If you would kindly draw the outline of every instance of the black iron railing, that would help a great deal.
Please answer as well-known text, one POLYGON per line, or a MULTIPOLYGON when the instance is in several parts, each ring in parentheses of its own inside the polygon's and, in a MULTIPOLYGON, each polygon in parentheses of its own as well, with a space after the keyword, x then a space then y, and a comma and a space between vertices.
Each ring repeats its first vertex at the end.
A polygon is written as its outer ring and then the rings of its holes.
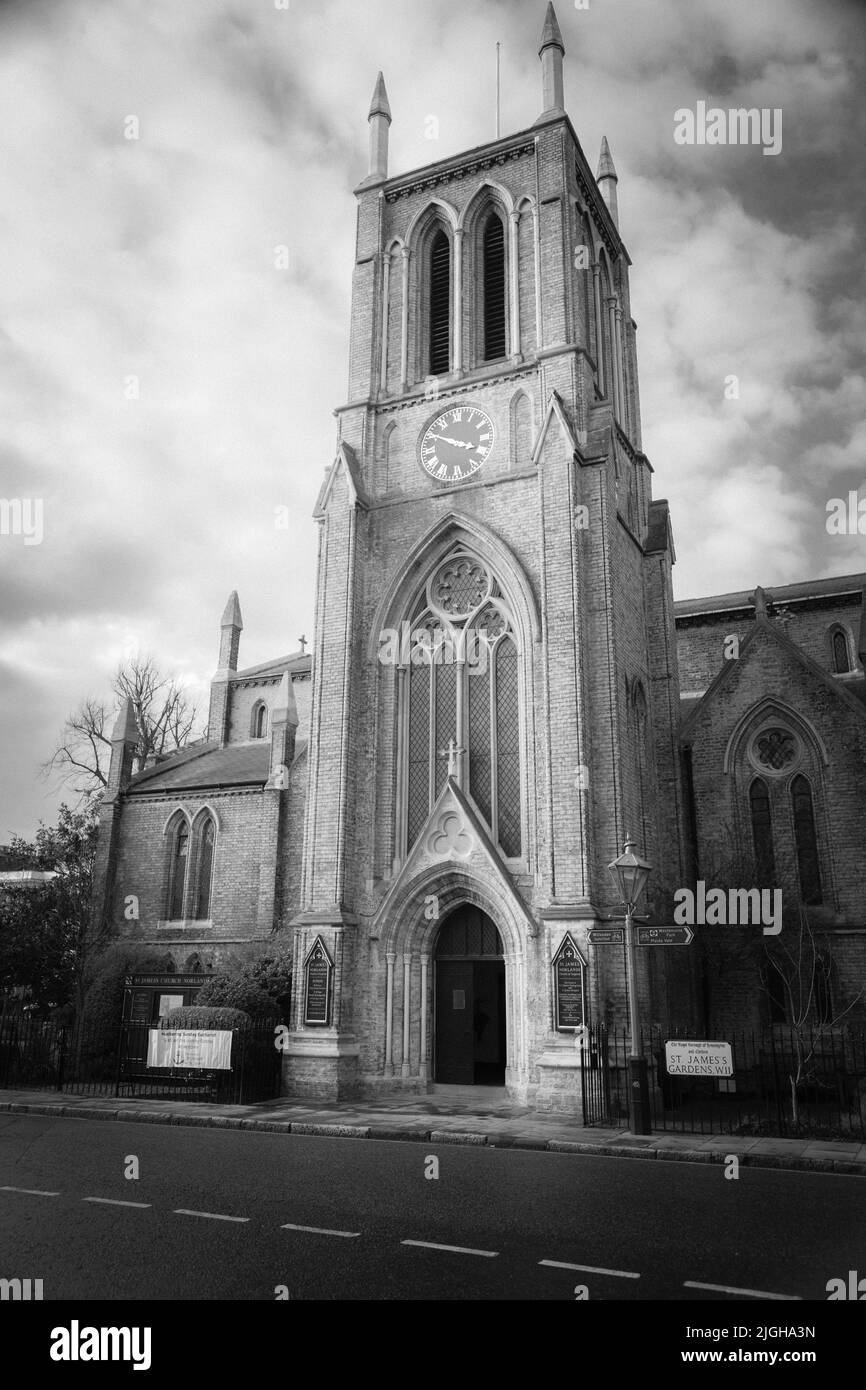
MULTIPOLYGON (((641 1034, 640 1045, 648 1064, 653 1129, 714 1133, 764 1134, 862 1139, 866 1134, 866 1034, 854 1029, 802 1028, 774 1025, 756 1031, 736 1030, 716 1035, 714 1041, 730 1044, 732 1075, 671 1075, 667 1067, 666 1042, 697 1041, 695 1027, 663 1029, 654 1026, 641 1034)), ((583 1116, 585 1124, 628 1127, 628 1059, 630 1048, 626 1029, 589 1028, 582 1051, 583 1116)))
POLYGON ((148 1064, 149 1025, 124 1023, 108 1029, 6 1016, 0 1022, 0 1089, 51 1089, 59 1092, 126 1097, 134 1096, 249 1103, 279 1096, 281 1055, 275 1045, 277 1019, 254 1020, 248 1028, 232 1030, 229 1069, 185 1066, 155 1067, 148 1064))

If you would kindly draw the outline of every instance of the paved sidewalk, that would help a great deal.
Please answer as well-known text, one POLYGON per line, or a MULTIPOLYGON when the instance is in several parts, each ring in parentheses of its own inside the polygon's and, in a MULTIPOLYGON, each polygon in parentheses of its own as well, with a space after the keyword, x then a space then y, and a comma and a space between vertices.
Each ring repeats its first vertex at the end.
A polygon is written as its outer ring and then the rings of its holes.
POLYGON ((314 1103, 283 1098, 245 1106, 184 1101, 68 1095, 49 1091, 0 1091, 0 1113, 27 1113, 47 1116, 211 1127, 367 1139, 488 1145, 494 1147, 659 1160, 722 1163, 728 1155, 735 1155, 743 1166, 866 1175, 866 1142, 793 1140, 661 1131, 640 1138, 620 1129, 586 1128, 574 1117, 537 1111, 505 1102, 500 1091, 476 1086, 471 1098, 450 1090, 423 1096, 398 1095, 366 1102, 314 1103))

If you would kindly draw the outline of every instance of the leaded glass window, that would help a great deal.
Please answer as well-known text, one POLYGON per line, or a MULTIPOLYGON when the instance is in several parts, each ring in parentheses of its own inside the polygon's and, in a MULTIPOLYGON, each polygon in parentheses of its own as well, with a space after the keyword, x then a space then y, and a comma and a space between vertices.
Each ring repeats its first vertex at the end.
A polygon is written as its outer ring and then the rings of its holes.
POLYGON ((804 904, 813 905, 821 903, 822 895, 818 848, 815 827, 811 787, 807 779, 799 774, 791 782, 791 794, 797 856, 800 883, 804 904))
POLYGON ((173 921, 181 920, 184 915, 184 899, 189 843, 189 829, 185 819, 181 818, 177 822, 172 841, 167 918, 173 921))
POLYGON ((196 885, 194 911, 193 917, 198 920, 207 919, 210 913, 210 906, 215 828, 213 820, 208 816, 203 823, 199 822, 198 833, 198 851, 196 871, 196 885))
POLYGON ((749 790, 753 840, 758 877, 764 885, 772 885, 775 878, 775 864, 769 793, 766 781, 758 777, 753 780, 749 790))
POLYGON ((490 569, 463 549, 454 552, 432 572, 409 623, 409 643, 400 654, 405 670, 403 756, 403 826, 398 832, 398 842, 406 853, 415 842, 450 772, 472 798, 506 857, 519 858, 522 852, 521 749, 518 648, 510 609, 490 569))

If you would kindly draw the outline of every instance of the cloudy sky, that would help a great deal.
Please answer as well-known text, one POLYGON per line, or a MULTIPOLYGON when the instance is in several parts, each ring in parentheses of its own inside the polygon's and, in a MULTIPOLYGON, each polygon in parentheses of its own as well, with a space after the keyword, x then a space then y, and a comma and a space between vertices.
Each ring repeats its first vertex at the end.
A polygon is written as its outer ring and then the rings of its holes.
MULTIPOLYGON (((390 171, 397 174, 493 138, 495 42, 502 43, 502 133, 529 127, 542 109, 538 44, 546 4, 537 0, 222 0, 0 0, 0 498, 42 498, 45 530, 40 545, 0 533, 0 843, 53 817, 63 789, 37 776, 67 713, 86 695, 105 696, 116 664, 132 651, 151 652, 206 700, 227 591, 238 588, 244 615, 242 666, 293 650, 302 631, 311 637, 316 529, 309 516, 336 438, 332 410, 345 399, 355 186, 367 171, 367 111, 378 68, 384 69, 393 115, 390 171), (289 529, 275 528, 275 509, 288 507, 289 529)), ((632 259, 632 308, 638 323, 645 447, 655 468, 655 494, 671 499, 677 550, 677 598, 866 570, 866 539, 826 534, 826 500, 866 486, 863 265, 866 8, 852 0, 593 0, 584 8, 558 0, 566 50, 566 105, 592 165, 606 133, 619 171, 620 222, 632 259), (782 153, 765 157, 759 147, 679 146, 673 139, 675 110, 698 103, 782 109, 782 153), (725 399, 727 377, 739 378, 739 399, 725 399)))

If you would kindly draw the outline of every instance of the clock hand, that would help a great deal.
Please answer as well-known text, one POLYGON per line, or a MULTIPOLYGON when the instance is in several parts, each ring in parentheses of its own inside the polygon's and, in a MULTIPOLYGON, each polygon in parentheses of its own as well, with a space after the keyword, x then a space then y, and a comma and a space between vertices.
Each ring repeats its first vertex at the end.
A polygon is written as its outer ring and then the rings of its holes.
POLYGON ((442 435, 432 434, 428 437, 439 439, 453 446, 469 450, 478 447, 474 443, 463 441, 442 435))

